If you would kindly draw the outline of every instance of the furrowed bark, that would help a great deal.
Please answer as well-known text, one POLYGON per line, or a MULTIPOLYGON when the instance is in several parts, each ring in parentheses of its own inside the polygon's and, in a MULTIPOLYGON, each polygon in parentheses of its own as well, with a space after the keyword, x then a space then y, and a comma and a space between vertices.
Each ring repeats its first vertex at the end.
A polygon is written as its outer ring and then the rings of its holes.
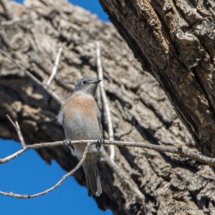
MULTIPOLYGON (((105 87, 110 106, 114 132, 114 139, 118 140, 142 142, 147 141, 154 144, 178 147, 180 144, 184 149, 197 151, 196 146, 205 154, 213 155, 213 148, 206 149, 211 144, 207 138, 211 138, 210 131, 214 125, 206 122, 211 122, 213 115, 212 99, 209 101, 208 92, 204 90, 201 75, 208 77, 202 71, 200 66, 209 65, 201 56, 188 68, 185 63, 191 63, 192 54, 199 53, 191 41, 180 36, 171 36, 165 23, 158 12, 159 7, 155 10, 155 2, 145 4, 142 10, 146 8, 149 14, 141 23, 135 22, 134 3, 130 3, 130 8, 122 17, 126 24, 127 18, 135 26, 140 27, 134 30, 139 35, 135 36, 123 26, 122 20, 114 15, 114 11, 121 8, 118 1, 114 1, 117 7, 109 7, 103 0, 103 8, 107 7, 110 18, 114 25, 118 26, 120 33, 141 61, 144 71, 136 60, 126 44, 111 24, 103 23, 86 11, 59 0, 40 1, 36 0, 26 0, 20 15, 20 20, 12 23, 2 23, 0 27, 1 42, 0 47, 6 51, 31 73, 45 84, 50 76, 47 71, 51 72, 60 47, 66 43, 61 55, 56 75, 49 87, 61 98, 65 100, 71 95, 74 85, 82 76, 90 76, 97 77, 95 41, 100 41, 105 87), (158 83, 148 72, 152 73, 169 93, 181 113, 185 125, 189 127, 195 140, 200 140, 195 143, 186 129, 175 113, 169 101, 158 83), (146 46, 139 45, 137 41, 139 37, 146 46), (198 122, 202 116, 205 120, 201 126, 198 122), (32 58, 39 59, 39 64, 33 63, 32 58), (149 21, 150 15, 154 10, 154 18, 149 21), (153 25, 157 19, 161 20, 159 25, 153 25), (191 52, 183 52, 182 45, 191 52), (157 45, 153 46, 152 33, 157 45), (208 125, 208 136, 205 132, 208 125), (184 53, 188 55, 184 60, 184 53)), ((167 211, 184 210, 214 209, 215 175, 209 166, 190 159, 167 153, 162 153, 147 149, 128 147, 116 147, 114 164, 122 171, 122 176, 133 179, 128 184, 132 184, 133 188, 144 197, 140 199, 101 159, 98 163, 103 190, 103 194, 99 197, 94 197, 99 207, 103 210, 110 209, 115 214, 163 214, 167 211)), ((6 117, 7 113, 14 121, 18 121, 26 144, 45 142, 60 141, 64 139, 63 129, 55 120, 61 106, 40 86, 34 82, 5 56, 0 55, 0 138, 18 140, 16 132, 6 117)), ((48 164, 54 159, 64 170, 69 171, 76 166, 77 160, 72 156, 67 146, 38 149, 38 153, 48 164)), ((172 9, 177 16, 185 20, 185 16, 179 10, 179 6, 170 8, 166 3, 160 10, 166 7, 171 19, 172 9)), ((73 175, 80 185, 85 186, 85 178, 82 168, 73 175)), ((103 119, 104 138, 108 137, 107 125, 103 119)), ((203 36, 194 35, 197 39, 201 38, 201 44, 208 40, 203 36)), ((198 7, 201 11, 201 17, 208 11, 202 7, 198 7)), ((213 49, 212 44, 203 49, 208 52, 213 49)), ((121 1, 126 6, 131 1, 121 1)), ((174 35, 175 24, 172 28, 174 35)), ((211 18, 207 17, 202 22, 211 18)), ((205 33, 198 30, 199 34, 205 33)), ((185 31, 186 27, 181 28, 185 31)))
POLYGON ((215 157, 215 102, 214 82, 215 78, 214 74, 215 68, 215 48, 214 44, 215 34, 215 3, 211 0, 206 0, 205 2, 188 0, 183 1, 179 0, 162 1, 158 0, 133 0, 123 1, 107 0, 100 0, 101 5, 118 31, 128 44, 134 53, 136 58, 140 61, 144 69, 151 73, 157 80, 164 90, 174 107, 175 107, 180 118, 189 130, 196 142, 196 147, 203 153, 208 156, 215 157))

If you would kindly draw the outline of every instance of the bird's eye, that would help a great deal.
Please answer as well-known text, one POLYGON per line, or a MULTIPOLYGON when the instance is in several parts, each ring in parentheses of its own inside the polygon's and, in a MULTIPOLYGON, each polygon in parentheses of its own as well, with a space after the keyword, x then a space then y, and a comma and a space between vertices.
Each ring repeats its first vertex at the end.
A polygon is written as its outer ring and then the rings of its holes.
POLYGON ((86 79, 84 82, 83 80, 83 84, 86 84, 87 83, 86 79))

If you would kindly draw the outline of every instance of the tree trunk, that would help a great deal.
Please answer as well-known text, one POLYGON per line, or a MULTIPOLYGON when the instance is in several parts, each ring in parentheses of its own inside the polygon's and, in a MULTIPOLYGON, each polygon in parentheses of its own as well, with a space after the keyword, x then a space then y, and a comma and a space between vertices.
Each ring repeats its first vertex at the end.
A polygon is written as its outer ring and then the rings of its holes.
MULTIPOLYGON (((110 105, 115 140, 139 141, 146 140, 151 143, 155 144, 176 146, 180 144, 186 148, 194 150, 196 146, 205 154, 213 156, 213 143, 212 134, 214 122, 213 118, 212 69, 212 53, 213 47, 209 45, 212 40, 211 27, 199 29, 199 25, 205 26, 212 21, 211 17, 203 18, 207 12, 212 14, 212 8, 201 8, 201 13, 194 9, 185 13, 182 9, 187 10, 191 7, 191 3, 186 7, 179 10, 181 4, 177 1, 177 9, 173 3, 168 2, 164 5, 146 2, 144 5, 134 1, 119 2, 105 1, 101 0, 102 5, 121 34, 126 40, 144 67, 144 71, 134 58, 133 54, 111 24, 101 22, 94 16, 80 8, 59 0, 26 0, 23 9, 19 5, 20 19, 8 22, 2 21, 0 26, 1 48, 8 52, 22 65, 43 82, 47 82, 60 46, 65 42, 66 46, 63 50, 56 78, 51 84, 51 88, 64 100, 71 96, 73 85, 68 82, 76 83, 82 76, 91 76, 96 77, 96 53, 95 41, 101 41, 101 52, 104 75, 104 83, 110 105), (191 136, 178 118, 165 94, 157 82, 147 71, 153 74, 168 93, 197 143, 192 140, 191 136), (169 14, 168 25, 165 17, 169 14), (170 35, 167 28, 171 28, 170 35), (192 20, 188 23, 185 19, 192 20), (189 29, 190 33, 184 32, 189 29), (194 26, 196 30, 192 33, 194 26)), ((116 151, 115 162, 127 178, 122 181, 115 172, 100 159, 98 163, 101 174, 103 193, 100 197, 94 197, 99 207, 103 210, 110 209, 115 214, 173 214, 178 210, 187 210, 187 214, 197 214, 195 210, 208 208, 214 209, 215 175, 209 166, 184 157, 140 148, 125 148, 115 147, 116 151), (125 184, 126 180, 130 181, 142 195, 141 199, 125 184)), ((64 139, 63 128, 55 121, 60 108, 59 104, 39 86, 30 79, 7 58, 0 55, 0 138, 18 140, 16 132, 6 117, 6 113, 19 122, 26 142, 30 144, 46 141, 50 142, 64 139)), ((65 146, 37 150, 38 154, 48 163, 53 159, 66 171, 71 170, 77 163, 76 158, 72 157, 69 149, 65 146)), ((80 185, 85 186, 85 179, 82 168, 73 175, 80 185)), ((107 131, 107 124, 103 118, 104 138, 108 138, 107 131)), ((6 17, 1 11, 1 21, 6 17)))
POLYGON ((109 18, 135 54, 135 56, 141 63, 144 69, 152 74, 163 88, 168 96, 171 102, 176 109, 178 115, 190 132, 195 140, 197 148, 204 154, 215 158, 215 97, 214 84, 215 78, 214 74, 215 68, 215 45, 214 41, 215 37, 215 4, 214 0, 197 1, 195 0, 152 0, 151 2, 147 0, 129 0, 125 1, 105 0, 99 0, 104 10, 109 16, 109 18))

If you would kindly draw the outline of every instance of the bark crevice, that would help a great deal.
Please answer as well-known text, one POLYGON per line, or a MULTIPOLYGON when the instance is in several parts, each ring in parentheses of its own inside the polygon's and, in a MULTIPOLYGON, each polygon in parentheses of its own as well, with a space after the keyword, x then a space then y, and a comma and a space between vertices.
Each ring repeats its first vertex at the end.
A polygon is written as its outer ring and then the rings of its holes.
MULTIPOLYGON (((206 54, 210 56, 205 58, 198 57, 198 47, 190 41, 184 30, 189 28, 186 20, 188 15, 180 16, 174 8, 176 3, 168 5, 173 1, 153 1, 153 5, 147 1, 124 1, 100 0, 104 9, 119 32, 121 37, 111 24, 103 23, 83 9, 75 7, 61 0, 51 0, 46 4, 39 0, 26 0, 20 11, 20 20, 9 24, 1 23, 0 30, 0 35, 4 35, 0 47, 10 53, 19 63, 44 82, 48 80, 49 75, 47 71, 51 71, 60 46, 66 41, 59 64, 58 79, 52 81, 50 87, 60 97, 64 100, 70 96, 75 83, 83 76, 97 76, 96 63, 95 41, 100 41, 101 47, 101 56, 104 73, 104 84, 110 105, 113 127, 115 135, 119 140, 138 141, 146 140, 154 144, 173 146, 181 146, 193 150, 197 147, 202 152, 210 156, 215 154, 213 146, 214 114, 204 90, 208 83, 213 87, 213 71, 211 59, 214 59, 212 46, 206 54), (204 75, 198 77, 205 84, 200 84, 195 76, 187 68, 198 69, 197 73, 204 75), (32 56, 39 56, 43 69, 31 60, 32 56), (190 46, 194 50, 194 55, 186 52, 190 46), (167 94, 178 113, 176 114, 165 93, 167 94), (182 29, 181 33, 177 36, 177 29, 182 29), (178 117, 183 118, 183 125, 178 117), (202 72, 203 68, 207 68, 206 72, 202 72), (73 84, 66 87, 69 82, 73 84), (139 62, 134 58, 134 53, 139 62), (148 73, 149 71, 157 80, 148 73), (189 133, 185 126, 189 127, 189 133), (196 141, 194 143, 191 134, 196 141), (127 45, 122 38, 126 39, 127 45)), ((130 177, 144 197, 141 201, 102 160, 98 164, 101 174, 103 193, 100 197, 93 197, 102 210, 111 209, 114 214, 162 214, 166 211, 181 209, 191 209, 196 210, 206 206, 214 210, 214 173, 209 166, 190 159, 167 153, 160 153, 152 150, 128 147, 124 149, 116 148, 116 163, 119 168, 130 177)), ((55 121, 60 108, 59 104, 39 86, 31 80, 4 56, 0 55, 0 137, 4 139, 19 139, 6 117, 6 113, 10 115, 12 119, 19 122, 26 143, 31 144, 38 142, 64 140, 63 128, 55 121)), ((64 170, 69 171, 77 165, 77 159, 72 156, 68 148, 64 147, 37 149, 38 153, 44 161, 50 164, 54 159, 64 170)), ((201 47, 210 47, 213 35, 210 30, 203 32, 199 26, 205 22, 194 22, 193 26, 195 34, 192 38, 202 38, 200 44, 207 38, 207 44, 201 47)), ((84 170, 80 169, 73 175, 80 185, 85 186, 84 170)), ((107 125, 103 119, 104 137, 107 137, 107 125)), ((214 99, 210 89, 208 93, 214 99)), ((6 19, 4 14, 1 18, 6 19)), ((208 6, 210 10, 214 9, 208 6)))

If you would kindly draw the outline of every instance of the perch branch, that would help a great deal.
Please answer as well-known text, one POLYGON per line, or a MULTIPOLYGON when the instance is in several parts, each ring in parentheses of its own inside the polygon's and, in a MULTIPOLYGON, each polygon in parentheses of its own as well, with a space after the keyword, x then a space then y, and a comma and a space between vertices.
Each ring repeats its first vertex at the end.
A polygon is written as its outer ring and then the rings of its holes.
POLYGON ((42 83, 34 76, 22 66, 18 63, 17 63, 15 59, 14 59, 7 53, 1 49, 0 48, 0 52, 7 57, 16 65, 24 72, 34 81, 39 85, 43 87, 43 89, 45 89, 49 94, 51 96, 61 105, 63 104, 63 101, 50 89, 46 87, 47 86, 42 83))
MULTIPOLYGON (((191 158, 210 165, 215 166, 215 158, 212 158, 184 149, 180 144, 179 147, 170 147, 151 144, 150 145, 147 141, 143 142, 129 142, 110 140, 104 140, 103 143, 105 145, 115 145, 123 147, 140 147, 154 150, 159 151, 176 154, 191 158)), ((22 154, 25 151, 31 149, 35 149, 47 147, 53 147, 65 145, 64 141, 51 142, 45 143, 38 143, 31 145, 25 145, 19 126, 17 127, 18 122, 16 124, 12 121, 10 117, 8 117, 11 122, 16 129, 17 132, 20 140, 20 142, 24 142, 21 144, 24 145, 24 148, 9 156, 3 159, 0 159, 0 164, 2 164, 6 163, 22 154)), ((87 144, 87 143, 94 144, 99 144, 101 140, 75 140, 71 141, 70 139, 70 141, 66 141, 66 145, 87 144)))
MULTIPOLYGON (((114 140, 114 136, 112 122, 111 117, 110 110, 106 94, 104 89, 104 85, 103 81, 101 82, 100 83, 100 88, 102 99, 104 106, 104 107, 106 114, 108 125, 109 140, 114 140)), ((103 80, 103 73, 101 61, 100 46, 100 42, 97 41, 96 44, 96 49, 97 63, 98 75, 99 79, 103 80)), ((114 145, 111 145, 110 148, 110 158, 113 159, 114 159, 115 155, 115 152, 114 145)))
MULTIPOLYGON (((215 159, 193 152, 186 150, 180 145, 176 148, 172 147, 161 146, 152 144, 140 142, 128 142, 109 140, 104 140, 103 144, 108 145, 113 145, 135 147, 139 147, 151 149, 159 151, 177 154, 194 159, 198 160, 198 161, 206 163, 210 165, 215 166, 215 159)), ((85 159, 89 148, 91 144, 99 144, 101 140, 77 140, 73 141, 66 141, 66 146, 67 145, 84 144, 88 144, 81 159, 77 166, 71 171, 62 177, 62 178, 59 182, 49 189, 37 194, 31 195, 25 195, 15 194, 11 192, 9 193, 4 192, 0 191, 0 194, 3 195, 15 198, 25 199, 30 198, 34 198, 39 197, 48 193, 52 191, 63 183, 64 180, 69 176, 70 176, 81 166, 85 159)), ((6 163, 22 154, 27 150, 32 149, 36 149, 45 147, 49 147, 60 146, 65 144, 65 142, 63 141, 45 143, 41 143, 30 145, 25 145, 24 139, 20 129, 18 123, 14 123, 8 115, 9 119, 15 128, 18 134, 20 141, 22 144, 23 148, 12 155, 0 160, 0 164, 6 163)), ((144 200, 144 196, 139 190, 136 186, 132 179, 125 173, 123 173, 113 160, 108 156, 103 147, 101 149, 101 154, 104 160, 115 173, 128 185, 130 190, 135 193, 140 200, 144 200)))
MULTIPOLYGON (((114 145, 124 147, 138 147, 150 149, 157 151, 159 151, 176 154, 191 158, 207 164, 215 166, 215 158, 211 158, 188 150, 183 149, 181 146, 177 147, 171 147, 149 144, 147 141, 143 142, 129 142, 110 140, 104 140, 103 144, 106 145, 114 145)), ((46 147, 52 147, 65 145, 64 141, 57 141, 59 142, 41 143, 30 145, 26 145, 26 150, 30 149, 34 149, 46 147)), ((69 142, 68 145, 85 144, 89 142, 89 143, 94 144, 98 144, 101 142, 98 140, 75 140, 69 142)))
MULTIPOLYGON (((181 146, 177 147, 170 147, 151 144, 150 145, 147 141, 143 142, 129 142, 110 140, 104 140, 103 144, 106 145, 114 145, 122 147, 138 147, 150 149, 157 151, 161 151, 163 152, 176 154, 194 159, 204 163, 206 163, 210 165, 215 166, 215 158, 208 157, 188 150, 183 149, 181 146)), ((35 149, 47 147, 53 147, 66 145, 64 141, 56 141, 56 142, 36 143, 32 145, 26 145, 24 151, 22 149, 12 155, 8 156, 12 159, 8 160, 5 159, 9 158, 7 157, 3 159, 0 159, 0 164, 3 164, 17 157, 23 153, 25 151, 31 149, 35 149)), ((93 144, 99 144, 101 140, 75 140, 68 142, 67 145, 73 145, 90 143, 93 144)))
POLYGON ((78 164, 77 165, 73 170, 63 176, 61 180, 52 187, 40 193, 32 195, 25 195, 15 194, 11 192, 9 193, 4 192, 0 191, 0 194, 5 196, 14 197, 12 198, 26 199, 30 199, 42 196, 52 191, 61 185, 65 180, 67 178, 70 176, 79 169, 85 160, 90 146, 91 144, 92 143, 88 143, 86 147, 82 157, 78 164))
POLYGON ((56 58, 55 64, 53 68, 52 73, 49 79, 46 84, 48 87, 55 76, 56 75, 59 62, 60 58, 64 45, 65 47, 65 42, 60 48, 58 54, 56 58))

